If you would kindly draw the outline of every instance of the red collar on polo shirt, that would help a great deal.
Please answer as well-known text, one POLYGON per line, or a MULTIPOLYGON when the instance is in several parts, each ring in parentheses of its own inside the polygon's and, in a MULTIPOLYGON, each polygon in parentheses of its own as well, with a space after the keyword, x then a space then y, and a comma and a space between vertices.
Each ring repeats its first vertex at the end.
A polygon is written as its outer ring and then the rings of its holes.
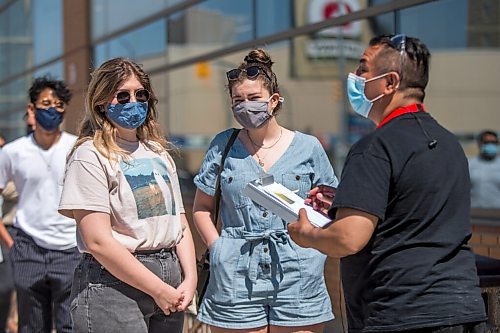
POLYGON ((401 115, 409 113, 420 112, 426 112, 424 105, 419 103, 420 104, 414 104, 399 108, 395 110, 391 113, 378 124, 377 128, 381 127, 391 120, 401 115))

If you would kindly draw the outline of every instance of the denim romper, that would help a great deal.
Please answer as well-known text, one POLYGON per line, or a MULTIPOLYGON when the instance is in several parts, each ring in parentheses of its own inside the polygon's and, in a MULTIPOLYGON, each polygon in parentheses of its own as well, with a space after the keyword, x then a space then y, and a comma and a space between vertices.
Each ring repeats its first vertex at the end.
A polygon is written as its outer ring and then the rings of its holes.
MULTIPOLYGON (((302 248, 292 241, 288 234, 285 221, 242 194, 242 190, 248 182, 256 179, 262 170, 238 138, 229 151, 221 177, 222 190, 220 212, 222 223, 221 235, 211 246, 211 276, 198 318, 202 322, 219 327, 235 329, 255 328, 267 325, 288 326, 302 326, 320 323, 333 319, 331 304, 324 280, 324 267, 326 256, 316 250, 302 248)), ((298 191, 298 195, 305 198, 309 190, 320 183, 337 187, 337 179, 325 152, 316 138, 296 131, 293 140, 283 155, 266 173, 273 175, 275 180, 290 189, 298 191)), ((211 143, 201 167, 194 181, 198 189, 209 195, 214 196, 216 178, 221 156, 233 129, 229 129, 217 135, 211 143)))

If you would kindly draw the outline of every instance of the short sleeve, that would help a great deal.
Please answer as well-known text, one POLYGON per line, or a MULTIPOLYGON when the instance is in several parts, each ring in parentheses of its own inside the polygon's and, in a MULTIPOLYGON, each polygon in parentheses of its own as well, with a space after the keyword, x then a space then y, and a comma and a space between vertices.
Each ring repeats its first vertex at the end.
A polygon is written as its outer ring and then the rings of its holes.
POLYGON ((229 129, 217 135, 212 141, 207 151, 199 171, 195 177, 194 182, 198 189, 211 196, 215 195, 216 180, 223 151, 233 130, 229 129))
POLYGON ((66 169, 62 193, 58 212, 67 217, 73 218, 73 211, 78 209, 108 213, 111 213, 107 176, 103 166, 100 162, 96 152, 85 149, 87 147, 79 147, 84 148, 75 152, 75 156, 69 161, 66 169))
POLYGON ((332 166, 325 151, 317 139, 315 139, 314 151, 313 158, 314 166, 314 170, 313 187, 320 185, 328 185, 336 188, 338 184, 338 180, 335 174, 332 166))
POLYGON ((391 169, 389 161, 381 157, 368 152, 350 154, 344 167, 340 183, 339 183, 333 205, 329 212, 330 217, 334 217, 338 207, 351 208, 371 214, 381 219, 385 219, 385 214, 388 201, 391 173, 391 169))

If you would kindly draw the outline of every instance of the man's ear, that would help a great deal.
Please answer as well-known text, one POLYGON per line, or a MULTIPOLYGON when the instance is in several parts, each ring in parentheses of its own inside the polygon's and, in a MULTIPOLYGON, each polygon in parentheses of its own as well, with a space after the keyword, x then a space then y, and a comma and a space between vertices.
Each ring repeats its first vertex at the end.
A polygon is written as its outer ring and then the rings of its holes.
POLYGON ((395 72, 391 72, 387 75, 386 80, 386 94, 392 94, 396 92, 400 85, 400 77, 399 73, 395 72))
POLYGON ((27 112, 34 112, 35 108, 33 103, 29 102, 28 104, 27 102, 26 111, 27 112))

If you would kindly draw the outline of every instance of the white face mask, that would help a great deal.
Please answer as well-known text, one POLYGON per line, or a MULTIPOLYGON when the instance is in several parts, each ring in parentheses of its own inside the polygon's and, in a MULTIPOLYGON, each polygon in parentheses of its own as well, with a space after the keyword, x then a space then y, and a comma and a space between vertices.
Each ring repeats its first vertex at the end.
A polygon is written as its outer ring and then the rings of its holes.
POLYGON ((356 113, 366 118, 367 118, 370 112, 374 102, 378 100, 384 96, 384 94, 380 94, 380 95, 370 100, 366 97, 365 92, 365 83, 376 80, 382 78, 390 73, 386 73, 367 80, 363 77, 357 75, 353 73, 349 73, 347 80, 347 91, 349 100, 352 107, 356 113))

